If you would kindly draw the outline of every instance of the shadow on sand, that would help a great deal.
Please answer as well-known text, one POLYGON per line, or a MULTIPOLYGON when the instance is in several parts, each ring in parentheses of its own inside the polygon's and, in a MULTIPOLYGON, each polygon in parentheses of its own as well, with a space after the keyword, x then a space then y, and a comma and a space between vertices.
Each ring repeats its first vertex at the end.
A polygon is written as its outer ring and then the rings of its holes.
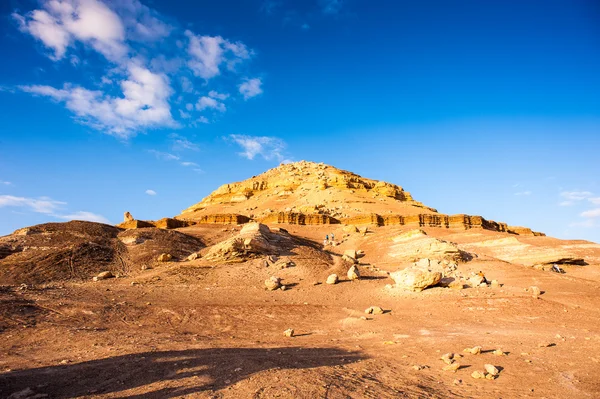
POLYGON ((277 347, 279 348, 229 348, 195 349, 176 351, 146 352, 113 357, 73 364, 53 366, 8 372, 0 375, 0 397, 7 397, 12 394, 30 389, 36 394, 46 394, 53 398, 73 398, 88 395, 97 395, 115 393, 141 387, 140 393, 128 393, 127 398, 155 397, 160 398, 169 398, 212 390, 219 390, 259 372, 270 369, 303 369, 352 363, 365 358, 361 353, 332 348, 277 347), (142 388, 156 382, 164 382, 160 386, 142 388))

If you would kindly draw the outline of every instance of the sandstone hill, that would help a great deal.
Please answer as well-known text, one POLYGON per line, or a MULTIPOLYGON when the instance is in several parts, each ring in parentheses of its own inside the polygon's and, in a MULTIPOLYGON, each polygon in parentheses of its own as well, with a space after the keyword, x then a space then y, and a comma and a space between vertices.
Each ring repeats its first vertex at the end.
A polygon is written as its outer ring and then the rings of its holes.
POLYGON ((356 225, 403 225, 419 227, 480 228, 529 235, 543 235, 524 227, 510 226, 485 219, 480 216, 460 215, 445 215, 413 199, 410 193, 395 184, 365 178, 353 173, 320 163, 301 161, 294 163, 284 164, 241 182, 225 184, 198 203, 184 210, 177 218, 182 221, 203 223, 238 224, 252 220, 264 223, 280 223, 306 225, 337 224, 356 225))

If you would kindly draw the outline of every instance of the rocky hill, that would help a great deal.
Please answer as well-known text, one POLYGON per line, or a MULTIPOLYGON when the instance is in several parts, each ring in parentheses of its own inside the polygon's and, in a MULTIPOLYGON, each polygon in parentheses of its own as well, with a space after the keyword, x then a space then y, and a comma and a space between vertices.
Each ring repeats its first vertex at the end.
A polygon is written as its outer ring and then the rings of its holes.
POLYGON ((404 225, 417 227, 478 228, 528 235, 543 235, 527 228, 510 226, 485 219, 480 216, 439 214, 437 210, 413 199, 412 195, 401 187, 391 183, 365 178, 353 173, 320 163, 302 161, 294 163, 284 164, 243 181, 223 185, 200 202, 184 210, 176 219, 200 223, 239 224, 253 220, 265 223, 278 223, 308 225, 334 224, 387 226, 392 225, 404 225))

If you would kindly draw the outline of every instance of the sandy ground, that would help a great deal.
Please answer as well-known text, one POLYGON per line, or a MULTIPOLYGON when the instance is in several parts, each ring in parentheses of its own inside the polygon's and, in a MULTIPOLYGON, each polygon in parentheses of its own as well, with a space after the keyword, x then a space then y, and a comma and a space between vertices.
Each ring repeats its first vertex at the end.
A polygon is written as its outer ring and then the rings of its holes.
MULTIPOLYGON (((596 248, 575 247, 594 262, 584 266, 568 266, 564 276, 481 256, 458 266, 465 273, 482 270, 489 279, 496 279, 503 285, 498 288, 468 288, 463 290, 435 287, 419 293, 389 291, 385 286, 392 283, 383 270, 396 265, 382 253, 384 238, 397 232, 386 227, 367 235, 353 237, 331 251, 339 253, 345 248, 359 247, 367 252, 360 268, 366 279, 334 285, 322 284, 335 267, 299 252, 290 256, 297 266, 274 271, 258 259, 243 263, 215 265, 203 260, 167 263, 120 278, 101 281, 56 283, 31 287, 7 286, 0 287, 0 397, 27 398, 172 398, 176 397, 209 398, 600 398, 600 299, 600 275, 596 248), (461 368, 455 373, 444 371, 440 356, 446 352, 462 353, 461 368), (496 380, 472 379, 471 372, 484 369, 486 363, 495 365, 501 372, 496 380), (277 274, 290 289, 283 291, 265 291, 263 281, 277 274), (364 310, 373 304, 387 310, 381 315, 365 315, 364 310), (524 290, 534 284, 544 292, 537 300, 524 290), (464 348, 482 345, 483 353, 474 356, 463 352, 464 348), (295 337, 284 337, 283 330, 294 328, 295 337), (490 352, 500 348, 508 355, 499 357, 490 352), (378 265, 382 272, 368 265, 378 265)), ((461 244, 495 238, 499 233, 480 231, 484 238, 444 229, 431 229, 426 232, 461 244)), ((286 227, 293 234, 318 242, 332 227, 286 227)), ((182 230, 202 237, 208 245, 232 233, 207 227, 182 230)), ((558 245, 550 239, 541 237, 545 245, 558 245)))

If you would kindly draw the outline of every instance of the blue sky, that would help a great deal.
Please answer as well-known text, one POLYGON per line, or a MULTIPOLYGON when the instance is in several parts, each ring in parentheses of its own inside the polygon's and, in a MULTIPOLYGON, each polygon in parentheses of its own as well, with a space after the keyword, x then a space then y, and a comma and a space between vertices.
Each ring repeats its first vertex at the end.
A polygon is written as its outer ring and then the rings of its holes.
POLYGON ((312 160, 401 185, 418 200, 443 212, 476 214, 513 225, 524 225, 559 238, 579 238, 600 242, 600 5, 594 0, 457 1, 275 0, 201 1, 76 0, 6 1, 0 5, 0 48, 3 53, 0 76, 0 235, 27 225, 75 218, 119 223, 126 209, 140 220, 174 216, 224 183, 243 180, 285 161, 312 160))

